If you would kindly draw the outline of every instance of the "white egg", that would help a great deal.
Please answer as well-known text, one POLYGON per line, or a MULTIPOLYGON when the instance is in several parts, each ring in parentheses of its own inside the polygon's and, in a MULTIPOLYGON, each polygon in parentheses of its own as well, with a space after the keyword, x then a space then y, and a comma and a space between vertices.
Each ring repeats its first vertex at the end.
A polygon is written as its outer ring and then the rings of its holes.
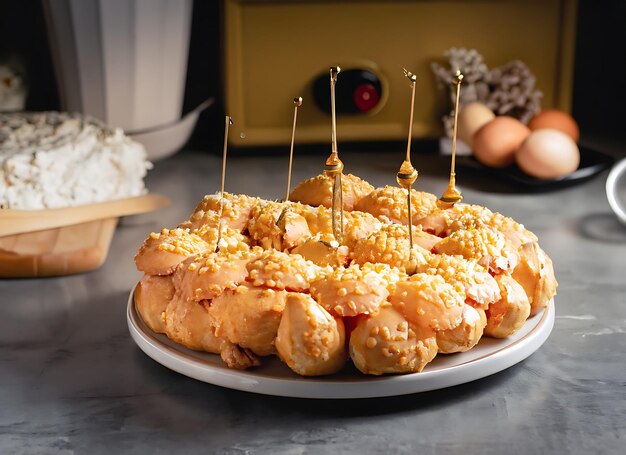
POLYGON ((580 152, 575 142, 568 136, 560 131, 553 129, 541 129, 531 133, 515 153, 515 161, 522 171, 532 176, 542 179, 551 179, 566 176, 577 169, 580 161, 580 152))
POLYGON ((485 105, 479 102, 473 102, 466 105, 460 110, 458 118, 458 126, 457 137, 467 144, 472 146, 472 139, 475 133, 487 123, 495 118, 494 112, 485 105))

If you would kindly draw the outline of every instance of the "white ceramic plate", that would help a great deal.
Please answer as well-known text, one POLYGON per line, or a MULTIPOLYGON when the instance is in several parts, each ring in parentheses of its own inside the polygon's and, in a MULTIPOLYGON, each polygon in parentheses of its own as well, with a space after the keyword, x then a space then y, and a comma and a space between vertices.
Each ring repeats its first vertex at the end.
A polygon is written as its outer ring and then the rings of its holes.
POLYGON ((128 302, 127 318, 130 333, 137 345, 150 357, 166 367, 189 377, 215 385, 250 392, 270 395, 322 399, 368 398, 401 395, 440 389, 465 383, 494 374, 512 366, 528 357, 545 342, 553 328, 555 316, 553 300, 544 311, 529 319, 523 327, 511 337, 504 339, 483 338, 478 345, 468 352, 449 355, 439 355, 420 373, 401 375, 391 375, 379 377, 362 375, 353 367, 347 367, 345 371, 328 377, 306 378, 296 375, 276 358, 265 358, 261 367, 245 371, 227 369, 218 355, 189 350, 171 341, 164 335, 154 333, 145 325, 135 308, 132 290, 128 302))

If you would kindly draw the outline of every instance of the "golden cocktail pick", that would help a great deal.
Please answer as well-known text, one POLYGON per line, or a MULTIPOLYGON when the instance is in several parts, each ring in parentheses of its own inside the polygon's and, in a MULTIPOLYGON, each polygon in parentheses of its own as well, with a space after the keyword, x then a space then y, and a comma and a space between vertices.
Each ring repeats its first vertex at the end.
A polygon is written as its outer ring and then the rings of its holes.
POLYGON ((449 184, 442 196, 438 201, 439 207, 444 208, 452 207, 455 203, 460 202, 463 198, 460 192, 455 188, 455 157, 456 153, 457 131, 459 106, 460 90, 461 83, 464 77, 460 70, 457 70, 453 82, 456 86, 456 96, 454 116, 454 124, 452 146, 452 153, 449 184))
POLYGON ((343 208, 341 175, 344 166, 338 155, 336 132, 335 92, 337 76, 341 70, 340 67, 330 67, 330 77, 332 132, 331 140, 332 142, 332 150, 330 156, 326 159, 324 173, 334 179, 332 193, 332 222, 333 234, 336 241, 340 243, 343 235, 343 208))
POLYGON ((298 97, 293 99, 294 107, 294 112, 292 132, 289 162, 288 175, 287 185, 284 202, 289 200, 291 179, 293 158, 293 151, 294 147, 295 135, 297 116, 298 107, 302 106, 303 101, 302 97, 298 97))
POLYGON ((407 146, 406 156, 397 174, 396 179, 399 185, 407 190, 408 225, 409 233, 410 250, 409 251, 409 258, 411 258, 413 246, 412 223, 411 193, 412 189, 412 185, 416 180, 418 176, 418 172, 413 166, 411 162, 410 152, 412 139, 412 131, 416 83, 416 76, 410 72, 403 68, 404 74, 409 80, 412 91, 408 139, 407 146))
POLYGON ((219 244, 221 240, 222 228, 222 219, 224 204, 225 181, 225 177, 227 154, 228 138, 229 126, 233 124, 233 121, 231 117, 227 115, 225 118, 225 129, 224 138, 223 153, 222 162, 221 185, 220 210, 219 214, 218 227, 218 236, 216 245, 215 252, 219 252, 219 244))

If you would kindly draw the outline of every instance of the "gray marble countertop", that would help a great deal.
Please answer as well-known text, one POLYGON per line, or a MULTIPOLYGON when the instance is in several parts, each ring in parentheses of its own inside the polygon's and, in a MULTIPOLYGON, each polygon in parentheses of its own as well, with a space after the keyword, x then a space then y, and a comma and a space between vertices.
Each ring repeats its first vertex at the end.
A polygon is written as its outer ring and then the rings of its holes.
MULTIPOLYGON (((117 229, 107 261, 98 271, 69 277, 32 280, 0 280, 0 454, 148 453, 301 454, 369 453, 418 454, 479 453, 483 454, 588 453, 622 453, 626 440, 626 230, 613 218, 604 193, 605 174, 571 188, 536 194, 516 192, 506 184, 458 174, 458 181, 467 202, 482 204, 517 219, 538 235, 542 246, 553 259, 558 283, 556 326, 547 342, 530 358, 500 373, 468 384, 432 392, 392 398, 345 401, 292 399, 249 394, 202 383, 168 370, 144 355, 133 342, 127 329, 125 308, 129 291, 139 277, 131 258, 148 232, 183 221, 203 194, 219 189, 220 160, 217 156, 186 151, 156 165, 147 182, 151 191, 169 195, 176 204, 159 212, 123 219, 117 229)), ((273 198, 282 197, 287 163, 284 156, 260 156, 253 153, 233 157, 228 161, 226 190, 273 198)), ((359 175, 375 185, 393 184, 403 151, 383 153, 344 153, 346 171, 359 175)), ((416 150, 413 162, 421 170, 417 188, 441 194, 446 185, 447 162, 416 150)), ((324 155, 298 156, 293 169, 295 182, 320 172, 324 155)))

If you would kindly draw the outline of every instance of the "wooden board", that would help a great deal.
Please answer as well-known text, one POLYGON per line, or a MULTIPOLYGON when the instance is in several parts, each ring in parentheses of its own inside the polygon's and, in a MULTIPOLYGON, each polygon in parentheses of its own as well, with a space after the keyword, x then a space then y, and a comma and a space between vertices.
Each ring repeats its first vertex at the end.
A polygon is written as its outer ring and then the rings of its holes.
POLYGON ((35 277, 67 275, 89 271, 97 268, 106 260, 111 240, 119 218, 115 217, 91 221, 74 225, 0 237, 0 277, 6 278, 13 277, 35 277))

